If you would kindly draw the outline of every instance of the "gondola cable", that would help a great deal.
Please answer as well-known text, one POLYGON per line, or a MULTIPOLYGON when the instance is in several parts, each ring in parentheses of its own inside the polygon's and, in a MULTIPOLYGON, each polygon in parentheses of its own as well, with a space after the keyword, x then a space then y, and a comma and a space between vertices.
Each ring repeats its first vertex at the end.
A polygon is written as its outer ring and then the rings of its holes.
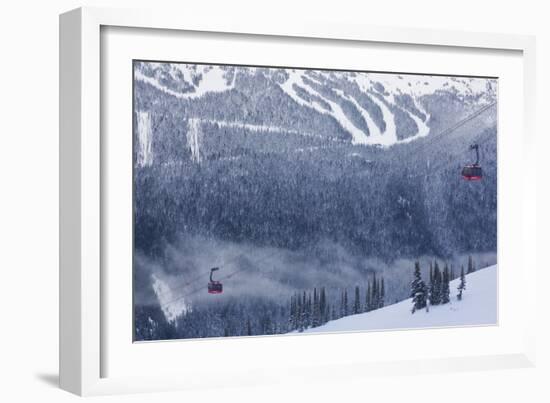
MULTIPOLYGON (((199 292, 204 290, 204 286, 200 286, 187 293, 181 295, 163 304, 164 305, 169 305, 182 299, 193 295, 199 292)), ((224 280, 230 279, 238 273, 246 269, 242 267, 234 271, 217 280, 220 283, 224 280)), ((282 252, 282 250, 277 250, 265 256, 258 260, 254 261, 256 265, 277 254, 282 252)), ((211 270, 209 273, 212 274, 211 270)))
MULTIPOLYGON (((208 272, 204 272, 196 276, 191 279, 181 283, 174 286, 176 288, 187 287, 195 283, 205 277, 209 274, 208 272)), ((236 255, 228 260, 226 260, 216 265, 215 267, 223 268, 236 261, 241 257, 247 253, 245 252, 241 252, 236 255)), ((250 248, 251 252, 252 248, 250 248)))
MULTIPOLYGON (((438 133, 433 137, 440 137, 451 133, 460 127, 474 119, 498 103, 494 102, 481 108, 452 126, 438 133)), ((469 149, 476 149, 477 157, 476 163, 464 167, 462 175, 466 180, 477 180, 481 179, 481 169, 479 166, 479 148, 478 144, 473 144, 469 149), (469 175, 473 172, 472 167, 475 171, 475 175, 469 175), (468 175, 473 178, 475 176, 475 179, 470 179, 468 175), (467 172, 464 172, 465 168, 468 168, 467 172), (463 173, 469 173, 465 176, 463 173)), ((446 162, 434 166, 428 166, 428 170, 433 172, 444 166, 450 166, 454 162, 444 163, 446 162)), ((407 175, 407 178, 426 177, 430 176, 430 172, 416 175, 407 175)), ((424 151, 424 149, 428 147, 429 143, 425 143, 415 150, 416 153, 420 153, 424 151)))

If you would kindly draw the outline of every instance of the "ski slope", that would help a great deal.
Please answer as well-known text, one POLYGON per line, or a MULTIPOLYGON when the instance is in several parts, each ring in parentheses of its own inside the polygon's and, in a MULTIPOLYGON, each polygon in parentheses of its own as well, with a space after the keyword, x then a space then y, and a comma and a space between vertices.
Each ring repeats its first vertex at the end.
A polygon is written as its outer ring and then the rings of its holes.
MULTIPOLYGON (((254 83, 262 77, 263 90, 255 89, 256 94, 278 95, 272 90, 277 87, 296 104, 306 107, 321 115, 330 116, 351 136, 351 143, 357 145, 373 145, 388 147, 400 143, 406 143, 429 135, 431 116, 424 107, 423 97, 445 92, 465 101, 486 105, 496 102, 497 81, 483 78, 432 76, 428 75, 322 71, 298 69, 256 68, 243 66, 230 68, 226 66, 147 62, 138 64, 134 72, 134 80, 146 83, 167 94, 183 100, 194 100, 209 94, 232 91, 248 93, 250 88, 243 87, 243 82, 254 83), (408 107, 399 102, 396 96, 408 96, 415 110, 420 111, 425 117, 421 118, 408 107), (402 117, 398 119, 397 110, 400 116, 407 116, 417 125, 415 130, 411 124, 404 125, 402 117), (397 138, 398 127, 406 127, 407 138, 397 138), (366 107, 361 98, 370 100, 373 107, 366 107), (383 118, 378 117, 378 108, 383 118)), ((211 116, 200 116, 207 121, 211 116)), ((290 125, 285 131, 293 130, 290 125)))
POLYGON ((349 316, 329 322, 322 326, 305 330, 304 333, 313 333, 397 329, 477 325, 488 325, 497 323, 497 264, 477 271, 466 276, 466 288, 461 301, 457 301, 456 296, 459 279, 455 279, 450 283, 451 297, 451 303, 438 306, 430 306, 429 312, 422 310, 411 314, 412 303, 410 299, 370 312, 349 316))

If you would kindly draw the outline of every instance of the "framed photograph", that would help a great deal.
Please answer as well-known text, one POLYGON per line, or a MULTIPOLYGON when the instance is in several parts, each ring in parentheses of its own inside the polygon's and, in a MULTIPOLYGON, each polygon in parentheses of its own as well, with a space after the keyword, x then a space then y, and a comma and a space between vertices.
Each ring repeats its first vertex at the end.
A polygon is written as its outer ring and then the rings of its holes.
POLYGON ((526 168, 533 149, 534 39, 527 36, 383 28, 310 22, 273 24, 263 21, 212 21, 161 12, 84 8, 60 16, 60 381, 63 389, 86 395, 293 381, 295 374, 315 380, 327 378, 325 368, 338 369, 339 376, 529 366, 534 364, 534 310, 534 243, 528 240, 535 227, 534 183, 526 168))

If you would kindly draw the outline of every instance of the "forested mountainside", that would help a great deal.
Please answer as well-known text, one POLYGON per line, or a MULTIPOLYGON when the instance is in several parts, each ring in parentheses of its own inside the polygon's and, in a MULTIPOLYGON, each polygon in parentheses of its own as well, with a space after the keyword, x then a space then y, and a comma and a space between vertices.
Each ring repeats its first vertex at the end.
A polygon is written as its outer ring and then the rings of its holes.
POLYGON ((160 240, 173 242, 181 231, 235 241, 253 241, 259 244, 293 249, 311 247, 328 238, 358 253, 391 259, 403 256, 429 254, 443 256, 462 252, 496 250, 496 105, 496 81, 470 78, 403 76, 389 80, 388 75, 377 74, 208 66, 182 69, 181 65, 137 63, 135 67, 135 161, 136 247, 148 254, 161 254, 160 240), (474 158, 467 146, 479 142, 485 174, 483 184, 463 182, 459 174, 462 166, 474 158), (446 130, 487 105, 488 109, 452 133, 446 134, 446 130))

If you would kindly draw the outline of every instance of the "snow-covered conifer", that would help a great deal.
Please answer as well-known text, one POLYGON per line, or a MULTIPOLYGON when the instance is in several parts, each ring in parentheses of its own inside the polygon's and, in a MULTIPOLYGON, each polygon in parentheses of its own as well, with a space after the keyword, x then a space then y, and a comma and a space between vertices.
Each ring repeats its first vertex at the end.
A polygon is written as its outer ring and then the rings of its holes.
POLYGON ((380 308, 384 307, 385 303, 385 290, 384 279, 382 276, 381 281, 380 291, 379 304, 379 308, 380 308))
POLYGON ((462 297, 463 292, 466 288, 466 281, 464 273, 464 268, 462 265, 460 277, 460 282, 458 288, 457 286, 458 291, 457 298, 459 301, 463 298, 462 297))
POLYGON ((475 271, 475 264, 474 264, 472 256, 469 256, 468 259, 467 274, 469 274, 475 271))
POLYGON ((415 264, 414 274, 414 278, 411 284, 411 296, 413 305, 412 312, 414 314, 416 310, 422 309, 426 307, 427 293, 427 288, 424 282, 421 277, 420 265, 418 261, 415 264))
POLYGON ((361 312, 360 293, 359 286, 356 286, 355 289, 355 294, 353 308, 353 314, 357 314, 361 312))
POLYGON ((440 298, 441 296, 441 304, 445 304, 450 302, 450 275, 449 270, 447 265, 445 265, 443 272, 441 287, 440 298))
POLYGON ((439 305, 441 302, 441 295, 442 279, 441 272, 438 265, 437 261, 435 261, 433 271, 432 280, 429 287, 430 291, 429 299, 431 305, 439 305))

